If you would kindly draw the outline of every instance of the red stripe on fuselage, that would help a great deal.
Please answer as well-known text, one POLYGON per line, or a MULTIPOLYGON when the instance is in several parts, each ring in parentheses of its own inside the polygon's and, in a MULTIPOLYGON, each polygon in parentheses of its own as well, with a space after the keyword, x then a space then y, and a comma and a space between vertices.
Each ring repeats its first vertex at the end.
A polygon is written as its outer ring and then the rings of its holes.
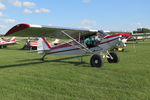
POLYGON ((122 33, 113 35, 105 36, 104 39, 106 39, 118 36, 124 36, 122 35, 126 36, 126 38, 130 37, 130 34, 122 33))
POLYGON ((52 52, 46 54, 52 54, 56 53, 65 52, 77 50, 80 50, 80 48, 73 48, 75 49, 71 49, 60 51, 52 52))
POLYGON ((51 50, 63 48, 72 46, 71 43, 71 42, 63 44, 62 44, 51 48, 51 50))
POLYGON ((120 34, 114 34, 116 35, 105 36, 104 39, 112 38, 113 37, 120 36, 120 34))
POLYGON ((119 38, 118 36, 117 38, 110 40, 109 40, 105 42, 100 43, 100 44, 104 44, 115 40, 119 38))
MULTIPOLYGON (((70 49, 66 50, 58 51, 48 53, 46 54, 51 54, 58 53, 71 51, 80 50, 80 48, 73 48, 75 49, 70 49)), ((119 37, 116 38, 105 42, 103 42, 98 45, 108 43, 112 41, 117 40, 119 37)), ((70 47, 69 45, 68 47, 70 47)))

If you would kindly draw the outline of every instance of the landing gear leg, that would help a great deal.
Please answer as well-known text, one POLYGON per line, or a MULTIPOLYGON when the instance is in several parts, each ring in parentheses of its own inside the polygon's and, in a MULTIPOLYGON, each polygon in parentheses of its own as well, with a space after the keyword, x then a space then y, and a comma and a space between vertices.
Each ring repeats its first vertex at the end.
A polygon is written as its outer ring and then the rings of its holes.
POLYGON ((109 57, 107 59, 109 63, 118 63, 120 60, 120 58, 118 54, 113 52, 108 55, 109 57))
POLYGON ((46 53, 40 60, 44 61, 45 59, 46 53))

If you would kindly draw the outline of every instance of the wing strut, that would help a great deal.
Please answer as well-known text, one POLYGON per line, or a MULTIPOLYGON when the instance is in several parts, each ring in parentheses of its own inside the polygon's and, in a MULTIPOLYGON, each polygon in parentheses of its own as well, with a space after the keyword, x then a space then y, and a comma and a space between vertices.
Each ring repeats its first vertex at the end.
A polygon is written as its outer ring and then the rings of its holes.
POLYGON ((82 44, 75 39, 73 38, 65 32, 64 31, 60 31, 72 40, 78 44, 86 50, 88 50, 85 52, 94 53, 89 49, 87 48, 82 44))

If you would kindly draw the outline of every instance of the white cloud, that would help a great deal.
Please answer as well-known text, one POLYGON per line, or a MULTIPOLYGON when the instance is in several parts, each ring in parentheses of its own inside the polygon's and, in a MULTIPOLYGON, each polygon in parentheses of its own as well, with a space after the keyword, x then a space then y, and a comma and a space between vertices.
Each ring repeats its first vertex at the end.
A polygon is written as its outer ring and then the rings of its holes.
POLYGON ((3 0, 1 1, 5 1, 16 7, 22 7, 22 2, 19 0, 3 0))
POLYGON ((83 3, 88 3, 92 0, 82 0, 83 3))
POLYGON ((30 11, 32 10, 26 9, 24 11, 25 14, 32 14, 34 12, 30 11))
POLYGON ((48 13, 52 12, 48 9, 42 8, 41 9, 37 9, 36 8, 35 13, 48 13))
POLYGON ((2 14, 4 13, 0 12, 0 17, 4 15, 2 14))
POLYGON ((94 21, 85 19, 81 21, 80 24, 83 25, 88 25, 86 24, 91 25, 96 25, 96 21, 94 21))
POLYGON ((8 26, 2 25, 0 25, 0 29, 6 29, 7 27, 8 26))
POLYGON ((51 11, 49 9, 41 8, 41 12, 46 13, 50 13, 51 11))
POLYGON ((0 21, 7 23, 11 23, 12 24, 16 23, 16 20, 12 19, 0 19, 0 21))
POLYGON ((36 4, 33 2, 23 2, 23 6, 29 8, 35 8, 36 4))
POLYGON ((40 13, 40 11, 41 10, 37 9, 36 8, 35 13, 40 13))
POLYGON ((4 4, 0 3, 0 10, 5 10, 6 8, 4 4))
POLYGON ((27 14, 40 13, 48 13, 52 12, 48 9, 43 8, 39 9, 36 9, 34 13, 33 11, 28 9, 24 9, 24 13, 27 14))
POLYGON ((16 0, 13 2, 11 3, 16 7, 22 7, 22 2, 18 1, 20 0, 16 0))
POLYGON ((0 0, 0 1, 4 1, 8 2, 12 5, 16 7, 22 7, 31 8, 35 8, 36 6, 37 5, 33 2, 26 1, 24 2, 20 0, 0 0))

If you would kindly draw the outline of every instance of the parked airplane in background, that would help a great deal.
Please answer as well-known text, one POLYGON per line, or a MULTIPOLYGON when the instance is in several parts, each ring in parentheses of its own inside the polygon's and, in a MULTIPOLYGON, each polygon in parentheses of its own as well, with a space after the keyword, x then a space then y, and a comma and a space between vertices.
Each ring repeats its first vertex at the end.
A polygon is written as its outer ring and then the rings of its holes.
POLYGON ((145 37, 140 36, 134 37, 133 36, 127 39, 129 40, 126 41, 136 41, 137 42, 139 40, 143 40, 144 42, 145 38, 145 37))
POLYGON ((38 53, 44 56, 40 59, 44 60, 45 56, 48 55, 62 55, 75 54, 88 55, 92 55, 91 60, 90 58, 90 63, 92 67, 99 67, 103 66, 104 62, 104 58, 107 58, 108 62, 111 63, 117 63, 121 60, 120 59, 117 53, 114 52, 114 49, 120 47, 124 47, 127 40, 130 35, 128 34, 121 34, 123 33, 113 35, 109 35, 109 34, 102 31, 96 30, 75 29, 56 27, 51 27, 36 25, 22 24, 18 24, 9 30, 6 34, 6 36, 10 35, 11 36, 16 36, 35 37, 43 37, 39 39, 38 46, 38 53), (61 38, 67 38, 71 39, 71 41, 57 45, 55 45, 53 46, 48 43, 44 37, 61 38), (98 34, 100 35, 100 39, 96 41, 95 38, 93 41, 92 39, 98 34), (88 40, 88 37, 91 42, 87 43, 86 44, 85 40, 88 40))
MULTIPOLYGON (((28 40, 30 47, 37 47, 38 45, 38 40, 34 40, 30 39, 32 40, 28 40)), ((58 39, 54 39, 56 40, 52 42, 48 42, 50 45, 55 46, 53 45, 58 45, 60 40, 58 39)))
POLYGON ((5 41, 5 40, 1 38, 0 43, 0 48, 5 48, 9 45, 16 44, 16 37, 13 37, 9 40, 11 41, 5 41))
MULTIPOLYGON (((38 42, 39 39, 37 38, 33 39, 28 39, 25 45, 24 45, 23 49, 28 50, 37 50, 38 42)), ((50 45, 55 46, 53 45, 58 45, 60 40, 61 39, 54 39, 56 40, 52 42, 48 42, 50 45)))

